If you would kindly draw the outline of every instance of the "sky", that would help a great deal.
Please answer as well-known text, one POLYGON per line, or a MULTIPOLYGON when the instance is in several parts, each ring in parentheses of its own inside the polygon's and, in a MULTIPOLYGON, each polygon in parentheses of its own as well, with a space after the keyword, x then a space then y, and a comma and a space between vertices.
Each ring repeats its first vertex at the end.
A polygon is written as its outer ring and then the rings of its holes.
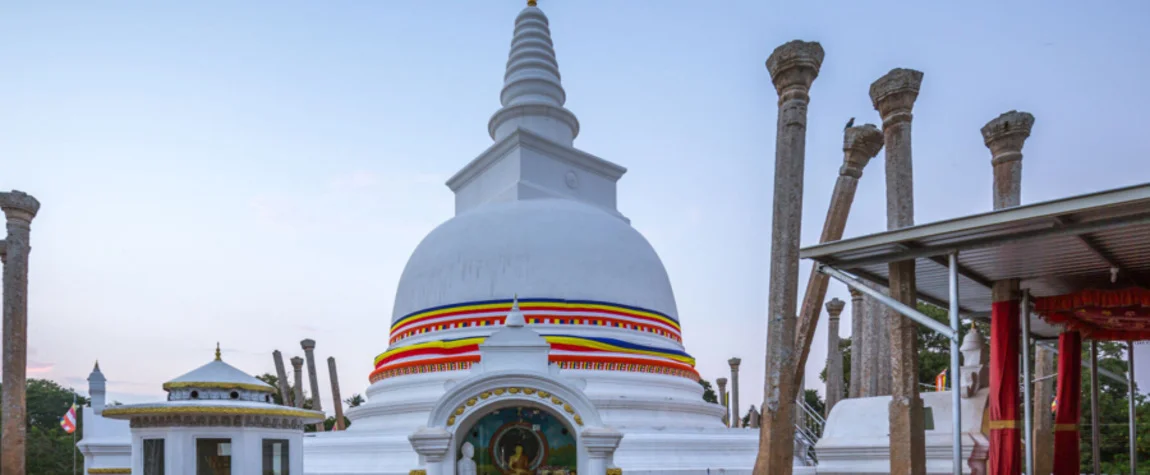
MULTIPOLYGON (((33 225, 30 281, 29 374, 86 391, 85 379, 96 359, 108 378, 109 399, 128 403, 162 399, 161 383, 209 361, 218 340, 227 361, 251 373, 274 372, 271 351, 300 356, 299 340, 314 337, 319 358, 336 358, 344 397, 364 392, 374 356, 385 350, 395 288, 407 257, 426 233, 453 215, 453 198, 444 181, 492 143, 485 126, 497 102, 518 1, 410 1, 82 2, 5 2, 0 11, 0 189, 27 190, 44 204, 33 225)), ((870 83, 897 66, 926 72, 913 122, 915 220, 921 223, 991 210, 991 166, 978 128, 1004 111, 1033 112, 1037 121, 1024 150, 1022 202, 1030 203, 1149 181, 1145 78, 1150 74, 1150 2, 1116 1, 1098 5, 1072 1, 855 2, 539 0, 549 17, 570 111, 582 122, 577 147, 630 169, 619 183, 619 208, 658 250, 671 276, 687 347, 707 380, 727 375, 727 358, 742 357, 742 406, 762 400, 776 99, 764 62, 774 48, 793 39, 820 41, 827 55, 811 91, 803 198, 803 244, 816 243, 841 161, 842 126, 853 116, 858 124, 880 122, 867 93, 870 83)), ((881 155, 865 169, 846 231, 848 238, 885 229, 885 187, 881 155)), ((826 341, 825 324, 819 327, 807 372, 808 387, 818 387, 826 341)), ((850 301, 845 287, 833 282, 828 296, 850 301)), ((1142 357, 1142 384, 1150 384, 1150 360, 1142 357)), ((851 327, 848 307, 841 322, 843 337, 851 327)), ((802 264, 800 288, 810 270, 802 264)))

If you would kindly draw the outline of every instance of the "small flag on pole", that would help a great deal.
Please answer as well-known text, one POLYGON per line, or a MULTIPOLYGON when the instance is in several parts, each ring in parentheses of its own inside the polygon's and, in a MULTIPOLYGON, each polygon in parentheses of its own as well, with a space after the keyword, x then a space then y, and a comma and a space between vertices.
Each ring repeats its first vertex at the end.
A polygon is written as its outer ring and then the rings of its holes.
POLYGON ((945 391, 946 387, 947 379, 947 370, 943 370, 940 374, 936 375, 935 382, 936 391, 940 392, 945 391))
POLYGON ((70 434, 76 431, 76 406, 74 403, 60 420, 61 427, 70 434))
POLYGON ((1057 404, 1058 402, 1056 397, 1052 402, 1051 407, 1051 411, 1052 413, 1056 413, 1057 411, 1057 404))

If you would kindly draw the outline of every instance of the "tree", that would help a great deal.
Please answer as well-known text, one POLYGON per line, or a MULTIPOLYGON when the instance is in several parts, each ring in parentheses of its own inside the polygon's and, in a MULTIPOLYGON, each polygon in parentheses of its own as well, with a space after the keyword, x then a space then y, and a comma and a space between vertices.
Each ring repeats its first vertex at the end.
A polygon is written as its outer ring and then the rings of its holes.
POLYGON ((275 388, 274 392, 272 394, 274 403, 280 405, 285 405, 285 399, 281 393, 278 383, 278 376, 268 373, 256 376, 256 378, 266 383, 275 388))
POLYGON ((710 382, 706 380, 701 379, 697 382, 703 387, 703 400, 707 402, 718 404, 718 398, 710 382))
POLYGON ((363 404, 366 400, 360 394, 356 393, 349 398, 344 400, 348 407, 357 407, 363 404))
MULTIPOLYGON (((27 474, 32 475, 52 475, 72 472, 73 457, 82 465, 82 457, 74 446, 74 436, 64 431, 59 424, 60 418, 66 413, 73 402, 74 395, 77 406, 87 405, 89 399, 77 396, 72 388, 65 389, 52 381, 40 379, 28 379, 26 389, 28 433, 26 444, 27 474)), ((77 431, 81 431, 83 426, 82 411, 77 410, 77 431)))

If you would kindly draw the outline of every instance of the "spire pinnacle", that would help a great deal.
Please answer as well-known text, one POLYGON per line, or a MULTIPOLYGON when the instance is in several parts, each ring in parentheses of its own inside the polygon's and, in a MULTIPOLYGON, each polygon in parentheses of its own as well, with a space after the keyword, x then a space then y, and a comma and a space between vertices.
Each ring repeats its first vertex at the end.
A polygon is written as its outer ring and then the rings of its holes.
POLYGON ((217 342, 217 344, 215 352, 215 360, 218 361, 222 361, 221 356, 221 352, 219 342, 217 342))
POLYGON ((502 107, 491 118, 488 125, 489 135, 498 142, 521 128, 563 145, 571 146, 580 129, 576 116, 564 107, 566 96, 561 81, 547 17, 537 8, 535 0, 529 0, 527 7, 517 15, 500 99, 502 107))
POLYGON ((512 307, 505 321, 505 326, 513 328, 519 328, 524 326, 526 322, 524 316, 521 311, 518 304, 517 294, 515 294, 512 307))

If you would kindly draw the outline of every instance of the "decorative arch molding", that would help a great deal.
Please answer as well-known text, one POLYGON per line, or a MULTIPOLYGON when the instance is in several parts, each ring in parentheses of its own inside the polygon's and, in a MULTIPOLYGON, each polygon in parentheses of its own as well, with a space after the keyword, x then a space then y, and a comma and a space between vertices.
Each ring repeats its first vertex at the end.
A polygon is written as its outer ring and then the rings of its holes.
POLYGON ((473 422, 477 415, 484 413, 489 408, 510 406, 506 402, 515 402, 548 409, 572 428, 578 431, 585 427, 601 427, 602 423, 599 413, 590 399, 580 390, 557 374, 542 374, 513 371, 493 371, 462 380, 448 390, 428 416, 428 427, 442 428, 451 432, 459 426, 473 422))

